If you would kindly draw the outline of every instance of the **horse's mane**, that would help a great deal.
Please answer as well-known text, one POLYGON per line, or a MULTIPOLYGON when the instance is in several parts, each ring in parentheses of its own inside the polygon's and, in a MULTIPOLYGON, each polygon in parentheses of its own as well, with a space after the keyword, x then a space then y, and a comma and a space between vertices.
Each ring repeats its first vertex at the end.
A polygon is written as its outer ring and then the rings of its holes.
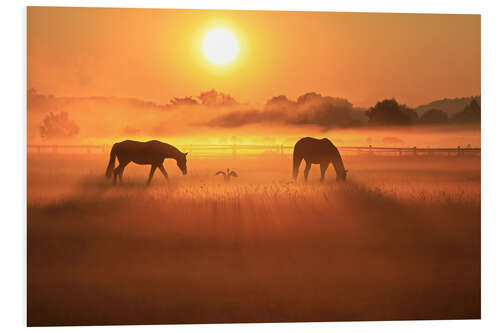
POLYGON ((326 142, 328 145, 334 148, 336 148, 334 144, 327 138, 322 138, 320 141, 326 142))
POLYGON ((158 143, 169 149, 179 155, 183 154, 179 149, 172 145, 164 142, 162 142, 158 140, 152 140, 147 142, 153 142, 158 143))
POLYGON ((328 144, 332 150, 333 156, 333 163, 335 168, 340 170, 344 170, 344 166, 342 158, 338 149, 328 138, 324 138, 320 140, 328 144))

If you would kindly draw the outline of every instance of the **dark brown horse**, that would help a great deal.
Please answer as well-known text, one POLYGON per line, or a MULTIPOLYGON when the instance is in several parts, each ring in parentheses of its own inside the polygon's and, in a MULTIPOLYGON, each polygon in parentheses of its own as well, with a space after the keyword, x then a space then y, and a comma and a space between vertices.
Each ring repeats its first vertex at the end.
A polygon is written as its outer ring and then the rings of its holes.
POLYGON ((171 158, 177 160, 177 165, 184 175, 187 174, 186 157, 187 153, 183 153, 173 146, 156 140, 145 142, 126 140, 126 141, 115 143, 111 149, 110 158, 106 172, 106 177, 110 178, 113 172, 115 185, 116 181, 118 175, 121 184, 124 168, 131 162, 142 165, 152 165, 147 183, 150 183, 156 169, 160 169, 166 179, 168 179, 168 175, 163 165, 164 159, 171 158), (119 164, 117 168, 114 168, 115 158, 118 158, 119 164))
POLYGON ((319 139, 307 137, 301 139, 295 144, 293 156, 293 176, 296 180, 300 165, 303 159, 306 161, 306 166, 304 172, 304 179, 307 183, 309 171, 311 167, 311 164, 320 164, 321 172, 321 177, 320 181, 323 182, 325 173, 330 163, 332 163, 336 171, 337 181, 346 181, 347 171, 344 167, 342 159, 338 150, 328 138, 319 139))

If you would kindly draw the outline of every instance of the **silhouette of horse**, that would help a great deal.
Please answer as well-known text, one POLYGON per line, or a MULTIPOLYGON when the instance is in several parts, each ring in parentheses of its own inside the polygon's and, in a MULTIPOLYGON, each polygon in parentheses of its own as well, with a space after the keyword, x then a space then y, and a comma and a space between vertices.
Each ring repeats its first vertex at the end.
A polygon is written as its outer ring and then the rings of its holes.
POLYGON ((223 175, 226 182, 228 182, 230 181, 230 177, 238 177, 237 173, 235 171, 231 171, 228 167, 226 172, 222 171, 218 171, 215 175, 223 175))
POLYGON ((177 160, 177 165, 184 175, 187 174, 186 157, 187 153, 183 153, 173 146, 156 140, 145 142, 126 140, 113 145, 110 154, 110 158, 106 172, 106 177, 109 179, 114 172, 114 185, 118 176, 121 184, 124 168, 131 162, 142 165, 151 165, 150 173, 147 183, 149 185, 156 169, 160 170, 168 181, 168 175, 163 165, 164 159, 171 158, 177 160), (118 158, 119 164, 117 168, 114 168, 115 158, 118 158))
POLYGON ((321 174, 320 182, 323 182, 325 173, 330 163, 332 163, 336 171, 337 181, 346 181, 347 170, 345 170, 343 162, 338 150, 328 138, 319 139, 308 137, 306 137, 299 140, 295 145, 293 155, 293 176, 296 180, 300 164, 304 158, 306 162, 304 173, 305 180, 307 183, 309 171, 311 167, 311 164, 320 164, 321 174))

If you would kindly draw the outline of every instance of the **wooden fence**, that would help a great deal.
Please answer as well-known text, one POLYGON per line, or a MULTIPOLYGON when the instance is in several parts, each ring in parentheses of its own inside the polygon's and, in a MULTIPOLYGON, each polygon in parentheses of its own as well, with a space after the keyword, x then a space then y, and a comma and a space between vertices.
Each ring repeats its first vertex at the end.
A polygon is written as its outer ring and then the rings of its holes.
MULTIPOLYGON (((243 145, 237 144, 215 145, 195 145, 197 144, 185 145, 176 145, 180 150, 189 152, 191 156, 201 157, 218 156, 222 155, 229 156, 236 158, 240 155, 246 155, 266 153, 273 153, 283 156, 291 154, 293 150, 293 146, 283 145, 243 145)), ((415 155, 413 156, 424 155, 471 156, 480 156, 481 148, 463 147, 459 146, 455 148, 440 148, 402 147, 380 147, 368 145, 370 146, 340 146, 338 147, 341 152, 351 154, 370 154, 400 156, 415 155)), ((107 153, 111 150, 111 145, 66 145, 55 144, 51 145, 27 145, 28 153, 61 153, 66 152, 89 153, 107 153)))

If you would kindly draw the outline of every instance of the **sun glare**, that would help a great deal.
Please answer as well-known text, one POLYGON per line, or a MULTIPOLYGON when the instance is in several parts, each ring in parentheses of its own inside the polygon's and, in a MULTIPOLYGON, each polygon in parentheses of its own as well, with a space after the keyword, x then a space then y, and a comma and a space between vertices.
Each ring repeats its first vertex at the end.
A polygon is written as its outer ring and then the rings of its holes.
POLYGON ((219 28, 211 30, 207 33, 203 41, 203 51, 206 58, 211 62, 218 65, 225 65, 233 61, 236 56, 238 52, 239 48, 238 42, 235 36, 228 30, 219 28))

